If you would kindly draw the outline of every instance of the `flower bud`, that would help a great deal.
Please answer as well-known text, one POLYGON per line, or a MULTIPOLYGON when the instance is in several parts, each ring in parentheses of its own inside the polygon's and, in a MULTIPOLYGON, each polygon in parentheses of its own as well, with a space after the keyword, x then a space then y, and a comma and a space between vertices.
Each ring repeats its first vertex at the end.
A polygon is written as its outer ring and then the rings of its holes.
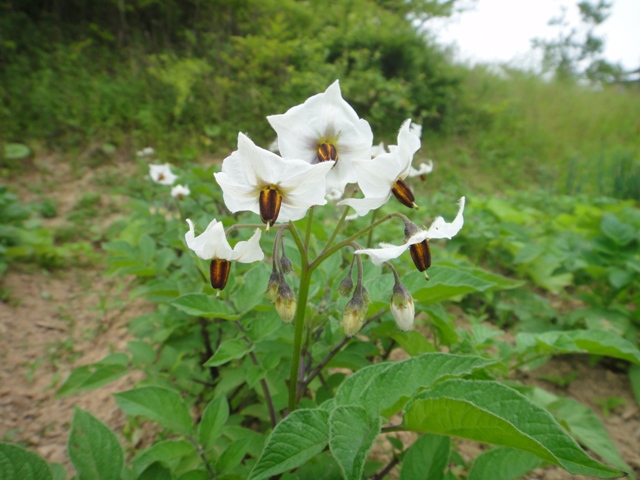
POLYGON ((275 300, 275 306, 278 313, 285 323, 291 323, 295 315, 297 304, 296 298, 293 292, 287 283, 283 280, 279 286, 277 296, 275 300))
POLYGON ((282 275, 278 271, 274 269, 271 274, 269 278, 266 293, 269 298, 274 303, 278 294, 279 287, 282 281, 282 275))
POLYGON ((352 298, 345 307, 342 323, 346 336, 354 336, 362 327, 366 316, 368 305, 368 293, 364 287, 360 285, 356 290, 352 298))
POLYGON ((283 249, 283 253, 281 258, 280 259, 280 265, 281 271, 283 274, 287 274, 291 272, 292 270, 292 264, 291 260, 287 257, 283 249))
POLYGON ((346 297, 350 295, 353 289, 354 285, 352 278, 352 273, 350 269, 349 272, 345 278, 341 281, 338 287, 338 291, 341 296, 346 297))
POLYGON ((401 282, 396 282, 393 291, 390 308, 393 316, 399 329, 403 331, 407 331, 411 330, 414 322, 415 314, 415 308, 413 299, 407 288, 401 282))

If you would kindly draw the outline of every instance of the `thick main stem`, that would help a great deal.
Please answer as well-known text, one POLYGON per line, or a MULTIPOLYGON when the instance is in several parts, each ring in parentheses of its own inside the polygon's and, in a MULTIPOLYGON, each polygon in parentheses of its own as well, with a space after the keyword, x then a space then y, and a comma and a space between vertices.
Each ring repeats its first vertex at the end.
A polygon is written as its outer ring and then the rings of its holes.
POLYGON ((311 272, 308 267, 308 263, 304 261, 302 267, 298 297, 298 301, 294 318, 294 324, 295 328, 294 335, 294 341, 292 354, 290 379, 289 382, 289 414, 296 409, 297 399, 298 373, 301 359, 302 342, 304 330, 306 307, 310 283, 311 272))

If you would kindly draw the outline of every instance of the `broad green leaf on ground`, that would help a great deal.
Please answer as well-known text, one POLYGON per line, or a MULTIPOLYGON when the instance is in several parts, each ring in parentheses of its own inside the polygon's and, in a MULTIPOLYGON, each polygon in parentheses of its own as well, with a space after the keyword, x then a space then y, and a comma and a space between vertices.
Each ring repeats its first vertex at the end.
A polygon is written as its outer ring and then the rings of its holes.
POLYGON ((56 394, 56 397, 61 398, 82 391, 96 389, 118 379, 128 372, 128 357, 124 354, 114 354, 97 363, 80 367, 74 370, 65 381, 56 394))
POLYGON ((26 145, 17 143, 7 143, 4 147, 4 158, 8 160, 20 160, 25 159, 31 155, 31 150, 26 145))
POLYGON ((123 411, 129 415, 136 416, 142 416, 148 419, 155 421, 165 427, 182 434, 190 434, 193 428, 191 416, 189 410, 181 397, 177 392, 164 388, 151 386, 131 390, 114 395, 119 406, 123 411))
POLYGON ((621 471, 603 464, 588 456, 557 422, 549 412, 538 406, 516 391, 498 382, 453 379, 443 382, 417 395, 406 407, 403 424, 408 430, 459 437, 527 451, 572 473, 607 478, 624 475, 621 471))
POLYGON ((571 331, 553 331, 540 334, 520 333, 516 336, 516 342, 519 348, 526 350, 536 346, 549 354, 572 353, 586 353, 623 359, 636 364, 640 364, 640 350, 632 343, 614 333, 603 330, 573 330, 571 331))
POLYGON ((469 473, 468 480, 514 480, 518 479, 539 466, 541 462, 538 457, 526 451, 503 447, 498 447, 482 453, 475 460, 469 473))
POLYGON ((582 444, 605 461, 614 466, 626 471, 631 471, 630 467, 626 464, 609 435, 606 429, 598 417, 589 407, 571 398, 562 398, 553 403, 548 406, 548 410, 551 411, 559 422, 567 427, 570 433, 582 444))
POLYGON ((173 471, 180 465, 186 461, 191 463, 199 458, 196 449, 192 443, 185 440, 166 440, 157 443, 138 455, 133 461, 132 465, 135 476, 139 475, 147 469, 148 467, 157 462, 167 469, 173 471))
POLYGON ((0 443, 0 478, 4 480, 52 480, 52 474, 46 461, 36 454, 28 450, 13 444, 4 443, 0 443))
POLYGON ((611 240, 620 246, 624 246, 633 241, 636 237, 636 230, 630 225, 622 222, 612 215, 607 214, 603 216, 600 226, 601 231, 611 240))
POLYGON ((123 450, 115 434, 103 423, 88 412, 75 408, 68 443, 68 455, 76 470, 79 480, 119 480, 124 463, 123 450))
POLYGON ((171 301, 171 305, 181 310, 190 315, 199 317, 210 318, 220 318, 228 320, 237 320, 240 316, 227 305, 224 300, 217 298, 212 295, 208 295, 201 293, 194 293, 181 296, 171 301))
POLYGON ((420 436, 417 440, 406 452, 403 458, 400 476, 400 480, 420 480, 424 479, 435 480, 440 480, 444 479, 444 473, 448 465, 451 441, 449 436, 432 435, 429 434, 420 436))
POLYGON ((367 412, 363 407, 356 405, 337 406, 331 413, 329 419, 329 445, 332 453, 340 467, 346 480, 361 480, 367 456, 377 436, 380 432, 380 415, 369 416, 367 412))
POLYGON ((522 282, 511 280, 496 274, 490 273, 480 269, 469 266, 439 265, 432 266, 429 270, 430 281, 425 281, 424 276, 418 272, 413 272, 405 277, 403 281, 412 294, 415 300, 424 305, 428 305, 438 303, 444 300, 475 292, 482 292, 515 288, 523 284, 522 282))
POLYGON ((387 409, 394 407, 394 411, 399 410, 402 405, 398 403, 408 399, 421 389, 429 387, 439 380, 466 375, 476 370, 492 365, 495 361, 473 356, 465 356, 438 352, 425 354, 418 357, 414 357, 398 362, 389 362, 379 363, 362 369, 352 375, 339 387, 335 397, 335 405, 359 405, 365 408, 371 415, 379 415, 387 409))
POLYGON ((321 452, 327 446, 329 439, 329 413, 323 410, 315 409, 301 409, 293 412, 281 421, 275 428, 269 437, 262 453, 251 473, 250 480, 259 480, 266 479, 297 467, 321 452))
POLYGON ((211 448, 221 432, 223 427, 227 420, 229 415, 229 406, 226 398, 221 396, 209 402, 202 416, 202 419, 198 426, 198 436, 200 445, 206 450, 211 448))
POLYGON ((234 359, 237 359, 242 357, 253 350, 254 345, 248 343, 244 339, 238 338, 233 339, 229 339, 222 342, 212 357, 207 360, 203 365, 205 367, 215 367, 226 363, 234 359))

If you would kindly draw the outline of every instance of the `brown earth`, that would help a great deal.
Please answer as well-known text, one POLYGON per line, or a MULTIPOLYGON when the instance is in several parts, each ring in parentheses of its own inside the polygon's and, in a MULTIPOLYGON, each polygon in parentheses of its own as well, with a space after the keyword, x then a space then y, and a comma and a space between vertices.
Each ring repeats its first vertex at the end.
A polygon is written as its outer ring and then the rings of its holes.
MULTIPOLYGON (((61 399, 55 397, 55 392, 73 368, 100 360, 110 353, 126 351, 128 321, 153 308, 141 302, 128 303, 126 281, 116 278, 104 278, 100 264, 89 267, 75 266, 50 272, 33 266, 11 268, 0 280, 0 289, 5 299, 0 304, 0 357, 3 366, 0 372, 0 441, 19 443, 40 454, 48 461, 62 463, 72 473, 66 453, 66 445, 74 406, 87 410, 119 432, 127 421, 113 400, 112 393, 131 388, 137 379, 131 374, 103 388, 61 399)), ((625 460, 640 478, 640 408, 633 397, 627 376, 600 366, 589 367, 586 357, 572 356, 555 359, 540 369, 529 374, 527 383, 536 384, 558 395, 570 396, 591 407, 600 417, 625 460), (538 378, 542 374, 563 377, 577 371, 577 378, 564 388, 538 378), (613 397, 621 398, 625 402, 605 416, 598 401, 613 397)), ((25 202, 38 201, 45 191, 47 197, 57 199, 58 217, 48 221, 51 226, 59 224, 83 192, 105 190, 100 180, 132 166, 126 159, 91 168, 74 166, 55 157, 45 157, 33 163, 28 172, 3 182, 25 202)), ((572 476, 559 468, 536 469, 528 478, 555 480, 580 477, 572 476)), ((471 442, 459 441, 459 451, 467 462, 488 447, 471 442)), ((374 447, 374 456, 385 464, 390 458, 391 445, 381 436, 374 447)), ((105 227, 117 214, 117 208, 111 208, 112 215, 101 219, 101 227, 105 227)), ((411 442, 411 434, 402 433, 404 443, 411 442)), ((399 478, 396 470, 391 472, 390 478, 399 478)), ((117 205, 123 202, 117 198, 110 201, 117 205)))

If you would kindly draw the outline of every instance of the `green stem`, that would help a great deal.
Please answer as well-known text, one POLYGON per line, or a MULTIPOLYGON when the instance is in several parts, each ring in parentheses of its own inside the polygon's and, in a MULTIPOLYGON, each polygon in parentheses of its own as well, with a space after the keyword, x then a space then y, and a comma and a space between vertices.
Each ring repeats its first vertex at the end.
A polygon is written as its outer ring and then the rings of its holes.
POLYGON ((329 248, 335 239, 335 238, 339 232, 347 216, 350 207, 345 207, 344 211, 337 225, 332 234, 332 235, 321 253, 321 255, 329 248))
POLYGON ((304 261, 302 264, 298 297, 298 301, 294 319, 295 330, 289 386, 289 414, 295 410, 297 402, 298 372, 300 367, 302 344, 304 329, 306 306, 310 284, 311 272, 309 268, 308 262, 304 261))
POLYGON ((300 366, 306 309, 307 302, 310 284, 311 274, 307 251, 298 231, 294 226, 293 222, 289 222, 289 229, 296 244, 299 250, 301 263, 300 282, 296 310, 293 321, 294 325, 294 339, 291 363, 291 368, 289 384, 289 414, 295 410, 297 402, 298 373, 300 366))
POLYGON ((305 247, 308 248, 311 233, 311 229, 314 210, 314 206, 311 206, 309 210, 309 214, 308 214, 306 231, 304 243, 305 247))

